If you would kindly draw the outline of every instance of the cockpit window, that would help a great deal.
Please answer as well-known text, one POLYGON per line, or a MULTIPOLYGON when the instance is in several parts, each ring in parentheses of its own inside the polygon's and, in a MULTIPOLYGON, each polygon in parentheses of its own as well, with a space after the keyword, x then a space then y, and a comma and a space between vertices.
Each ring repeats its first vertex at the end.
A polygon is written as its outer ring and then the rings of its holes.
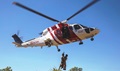
POLYGON ((86 26, 80 25, 84 28, 89 28, 86 26))
POLYGON ((75 30, 81 29, 82 28, 78 25, 74 25, 75 30))

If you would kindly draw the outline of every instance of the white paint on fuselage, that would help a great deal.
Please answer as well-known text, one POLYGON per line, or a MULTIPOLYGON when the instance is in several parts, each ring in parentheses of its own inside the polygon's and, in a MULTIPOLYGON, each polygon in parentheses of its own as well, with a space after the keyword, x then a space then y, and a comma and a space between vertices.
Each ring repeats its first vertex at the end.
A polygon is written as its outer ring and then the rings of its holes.
MULTIPOLYGON (((48 31, 48 29, 46 29, 43 31, 43 34, 40 37, 24 42, 21 44, 22 47, 33 47, 33 46, 41 46, 42 47, 42 46, 46 46, 45 42, 47 39, 50 39, 52 41, 52 45, 54 45, 57 46, 60 45, 60 44, 65 44, 59 40, 58 37, 55 36, 55 34, 54 34, 54 30, 53 30, 49 27, 50 31, 48 31), (60 43, 59 45, 56 41, 58 41, 60 43), (51 35, 51 34, 53 34, 51 35), (55 40, 57 40, 55 41, 55 40)), ((69 25, 73 27, 73 31, 76 34, 77 37, 79 37, 79 39, 78 40, 81 39, 81 40, 87 39, 87 38, 90 38, 96 35, 97 34, 99 33, 99 30, 94 28, 94 30, 93 31, 90 31, 90 33, 86 33, 85 28, 82 27, 81 29, 75 30, 75 28, 73 26, 74 26, 74 24, 71 25, 69 25)), ((65 40, 68 41, 69 43, 74 41, 70 41, 70 40, 65 40)), ((58 27, 57 27, 58 28, 58 27)))

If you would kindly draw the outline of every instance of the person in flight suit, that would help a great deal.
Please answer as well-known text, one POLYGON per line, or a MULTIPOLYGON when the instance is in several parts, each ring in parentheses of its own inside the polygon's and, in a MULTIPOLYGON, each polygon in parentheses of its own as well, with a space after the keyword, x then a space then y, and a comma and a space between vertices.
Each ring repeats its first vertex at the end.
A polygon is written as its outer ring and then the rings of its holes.
POLYGON ((59 65, 59 70, 61 68, 62 69, 63 67, 63 70, 66 70, 66 62, 68 55, 67 53, 64 57, 64 53, 62 53, 61 62, 60 67, 59 65))
POLYGON ((63 25, 61 30, 62 32, 63 37, 62 35, 62 37, 67 39, 70 38, 70 32, 68 26, 63 25))

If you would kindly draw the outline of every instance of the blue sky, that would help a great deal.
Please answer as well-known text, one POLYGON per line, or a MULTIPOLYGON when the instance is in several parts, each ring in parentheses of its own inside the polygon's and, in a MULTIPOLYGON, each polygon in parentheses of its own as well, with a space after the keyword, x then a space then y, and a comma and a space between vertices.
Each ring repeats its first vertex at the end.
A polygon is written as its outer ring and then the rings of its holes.
POLYGON ((83 39, 84 44, 82 45, 78 45, 78 42, 73 43, 59 46, 61 50, 61 52, 57 52, 57 50, 55 46, 49 48, 45 47, 42 49, 38 47, 32 48, 17 48, 12 44, 13 40, 11 36, 12 35, 18 31, 16 30, 20 30, 20 36, 23 36, 23 40, 27 40, 39 36, 38 33, 39 33, 46 28, 53 25, 58 23, 46 19, 42 17, 25 10, 14 5, 12 5, 12 2, 15 1, 19 2, 27 6, 47 15, 52 17, 61 21, 64 20, 83 7, 92 0, 46 0, 48 1, 42 0, 38 0, 36 1, 32 0, 26 1, 28 0, 0 0, 0 33, 1 31, 0 40, 0 69, 4 68, 7 66, 11 66, 13 70, 14 71, 49 71, 54 67, 58 68, 58 67, 60 63, 60 59, 62 52, 64 52, 68 54, 67 69, 66 71, 75 66, 83 68, 83 71, 116 71, 120 70, 120 51, 119 42, 120 42, 119 38, 120 34, 119 30, 120 24, 120 8, 119 6, 120 0, 102 0, 73 18, 67 23, 79 23, 88 26, 92 27, 96 27, 100 29, 100 33, 96 36, 94 38, 96 39, 93 41, 88 40, 90 39, 84 40, 83 39))

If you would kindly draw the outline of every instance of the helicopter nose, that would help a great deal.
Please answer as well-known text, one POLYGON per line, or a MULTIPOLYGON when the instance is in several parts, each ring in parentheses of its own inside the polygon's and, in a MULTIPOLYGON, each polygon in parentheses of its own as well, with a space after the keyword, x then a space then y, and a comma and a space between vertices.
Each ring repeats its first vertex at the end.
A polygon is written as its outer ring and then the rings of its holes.
POLYGON ((101 31, 99 29, 95 28, 94 27, 95 34, 97 34, 101 31))
POLYGON ((89 28, 90 31, 93 32, 94 35, 98 34, 100 31, 99 29, 95 28, 89 28))

